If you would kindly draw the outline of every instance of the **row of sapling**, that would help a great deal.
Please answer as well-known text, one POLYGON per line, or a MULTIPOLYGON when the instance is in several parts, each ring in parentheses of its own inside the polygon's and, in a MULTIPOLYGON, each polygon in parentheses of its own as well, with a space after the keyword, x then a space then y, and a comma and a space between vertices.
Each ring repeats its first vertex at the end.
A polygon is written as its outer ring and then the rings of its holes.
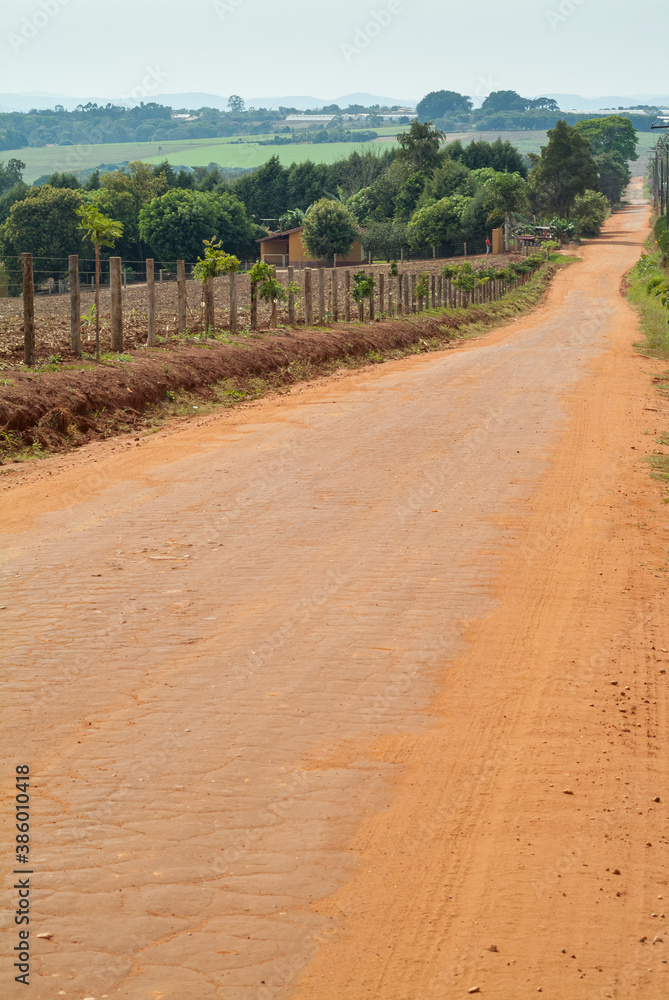
MULTIPOLYGON (((222 241, 204 240, 204 256, 199 258, 192 274, 203 286, 204 320, 204 336, 211 336, 215 329, 213 280, 218 276, 236 273, 240 266, 239 258, 222 250, 222 241)), ((95 298, 96 358, 100 358, 100 316, 99 299, 100 277, 100 250, 102 246, 112 247, 123 232, 123 225, 100 212, 95 205, 85 205, 77 210, 80 220, 79 228, 95 248, 95 298)), ((469 294, 477 287, 492 279, 511 280, 539 266, 546 258, 541 252, 502 268, 480 268, 475 270, 469 262, 458 265, 446 264, 440 273, 456 287, 469 294)), ((250 270, 252 314, 258 297, 271 304, 271 328, 277 328, 277 304, 301 293, 300 285, 292 281, 287 288, 277 279, 274 266, 258 261, 250 270)), ((505 243, 509 242, 509 212, 521 207, 525 195, 517 175, 500 175, 488 182, 490 203, 505 211, 505 243)), ((344 242, 353 235, 345 209, 332 202, 314 205, 313 221, 322 224, 326 218, 331 222, 334 215, 338 232, 331 243, 317 247, 328 255, 335 255, 334 243, 344 249, 344 242)), ((376 283, 372 275, 360 270, 354 274, 351 293, 358 306, 359 319, 364 319, 364 299, 372 300, 376 283)), ((422 272, 416 281, 415 296, 422 303, 429 295, 430 275, 422 272)), ((399 274, 397 260, 390 263, 389 274, 395 277, 399 274)), ((560 244, 550 243, 543 247, 548 252, 560 244)))

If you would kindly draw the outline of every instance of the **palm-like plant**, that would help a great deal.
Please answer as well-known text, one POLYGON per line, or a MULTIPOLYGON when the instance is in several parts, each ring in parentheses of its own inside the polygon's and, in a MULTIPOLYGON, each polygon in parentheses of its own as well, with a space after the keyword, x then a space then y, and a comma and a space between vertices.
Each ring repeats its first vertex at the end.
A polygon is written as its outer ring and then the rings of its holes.
POLYGON ((123 224, 106 216, 92 203, 78 207, 77 211, 80 221, 78 228, 94 246, 95 250, 95 316, 96 338, 96 359, 100 360, 100 322, 99 318, 100 252, 101 246, 113 247, 115 241, 123 235, 123 224))
POLYGON ((497 172, 495 176, 486 181, 485 186, 487 192, 485 206, 492 209, 491 214, 504 214, 504 242, 505 252, 509 253, 510 243, 510 212, 519 212, 524 208, 527 202, 527 183, 518 172, 510 173, 497 172))

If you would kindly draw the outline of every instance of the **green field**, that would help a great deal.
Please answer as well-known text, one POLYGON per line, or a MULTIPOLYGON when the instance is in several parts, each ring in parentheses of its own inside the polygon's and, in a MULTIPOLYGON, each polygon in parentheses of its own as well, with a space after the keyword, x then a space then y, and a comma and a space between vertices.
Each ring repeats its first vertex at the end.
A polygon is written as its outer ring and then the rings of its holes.
MULTIPOLYGON (((370 143, 296 143, 284 146, 260 146, 257 141, 239 141, 239 137, 174 141, 27 148, 1 152, 0 159, 6 161, 14 156, 26 162, 24 178, 29 185, 40 176, 56 171, 77 171, 105 164, 139 160, 157 164, 165 159, 175 166, 206 166, 212 161, 223 167, 252 168, 260 166, 276 153, 284 165, 309 160, 319 163, 330 163, 348 156, 354 151, 383 150, 394 147, 394 129, 381 129, 390 134, 370 143)), ((538 152, 546 142, 546 133, 542 131, 527 131, 448 133, 447 140, 461 139, 464 143, 474 140, 493 141, 499 137, 512 143, 523 153, 538 152)), ((645 158, 656 140, 656 133, 639 133, 639 154, 645 158)), ((643 162, 638 162, 635 172, 644 172, 643 162)))

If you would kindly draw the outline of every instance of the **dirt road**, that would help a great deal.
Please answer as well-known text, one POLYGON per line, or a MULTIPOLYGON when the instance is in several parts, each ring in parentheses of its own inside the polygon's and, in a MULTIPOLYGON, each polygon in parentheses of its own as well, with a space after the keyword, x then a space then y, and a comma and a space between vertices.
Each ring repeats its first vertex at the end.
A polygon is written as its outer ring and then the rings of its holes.
MULTIPOLYGON (((18 763, 32 768, 32 996, 141 1000, 452 1000, 479 986, 484 997, 506 1000, 542 993, 557 1000, 669 996, 667 686, 669 509, 641 460, 667 425, 667 407, 648 377, 665 366, 635 356, 636 318, 618 291, 647 234, 647 209, 635 206, 609 220, 605 237, 584 249, 583 261, 561 273, 540 310, 462 351, 423 356, 299 388, 289 395, 132 443, 109 443, 0 478, 4 587, 2 616, 7 680, 2 843, 9 844, 8 784, 18 763)), ((4 966, 5 996, 24 996, 4 966)), ((2 951, 10 955, 17 929, 9 924, 2 951)))

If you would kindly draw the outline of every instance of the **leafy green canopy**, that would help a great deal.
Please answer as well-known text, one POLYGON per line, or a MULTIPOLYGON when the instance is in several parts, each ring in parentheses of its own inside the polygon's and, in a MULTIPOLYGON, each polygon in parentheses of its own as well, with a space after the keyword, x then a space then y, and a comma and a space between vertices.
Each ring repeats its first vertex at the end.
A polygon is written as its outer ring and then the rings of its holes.
POLYGON ((441 130, 432 127, 432 121, 421 122, 415 120, 411 123, 409 131, 397 135, 397 141, 400 147, 399 158, 409 161, 413 166, 415 171, 431 170, 438 165, 440 146, 445 136, 441 130))
POLYGON ((441 118, 447 115, 460 115, 468 116, 473 106, 471 99, 459 93, 447 90, 432 91, 420 101, 416 108, 418 117, 423 120, 433 120, 441 118))
POLYGON ((344 256, 348 253, 359 234, 358 226, 355 218, 348 208, 333 199, 321 199, 312 208, 305 220, 302 240, 310 254, 316 259, 331 260, 335 255, 344 256))
POLYGON ((204 258, 199 256, 193 272, 195 279, 203 284, 209 279, 224 274, 235 273, 241 264, 238 258, 222 250, 222 241, 216 242, 212 239, 204 241, 204 258))
POLYGON ((638 141, 637 131, 632 123, 628 118, 617 115, 606 116, 606 117, 585 120, 575 123, 574 128, 588 140, 592 152, 595 156, 605 153, 613 154, 618 153, 624 161, 636 161, 638 157, 637 149, 638 141))
POLYGON ((588 190, 596 190, 598 183, 598 170, 588 140, 574 127, 561 120, 555 128, 548 132, 549 144, 542 148, 540 156, 530 175, 531 184, 534 191, 534 207, 542 211, 552 211, 561 216, 569 217, 576 197, 588 190))
POLYGON ((254 236, 255 232, 242 203, 232 195, 173 189, 151 201, 141 209, 139 216, 139 229, 141 237, 160 261, 171 262, 178 259, 195 260, 198 256, 205 240, 212 237, 222 242, 229 252, 239 256, 247 256, 255 251, 254 236))
MULTIPOLYGON (((82 254, 82 242, 77 211, 84 201, 78 192, 68 189, 57 189, 46 185, 39 188, 28 189, 24 198, 14 203, 2 231, 2 248, 3 256, 18 258, 21 253, 29 252, 41 260, 35 262, 35 268, 39 273, 39 280, 64 277, 68 270, 68 254, 82 254)), ((12 267, 14 262, 8 262, 8 266, 12 267)))

